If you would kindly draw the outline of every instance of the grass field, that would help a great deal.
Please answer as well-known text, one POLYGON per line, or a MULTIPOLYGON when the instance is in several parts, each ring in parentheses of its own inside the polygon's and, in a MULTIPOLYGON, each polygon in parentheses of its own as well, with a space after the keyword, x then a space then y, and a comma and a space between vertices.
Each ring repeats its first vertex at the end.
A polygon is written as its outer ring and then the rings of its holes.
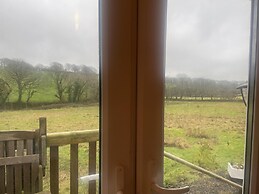
MULTIPOLYGON (((227 162, 239 163, 243 163, 244 142, 245 128, 245 108, 242 102, 186 102, 171 102, 165 104, 165 121, 164 125, 165 141, 165 150, 177 156, 215 172, 226 174, 227 162)), ((48 127, 48 133, 63 131, 70 131, 84 129, 94 129, 98 128, 99 119, 98 106, 73 107, 69 107, 57 109, 8 111, 0 112, 0 130, 14 130, 34 129, 38 127, 38 117, 47 117, 48 127)), ((199 174, 192 170, 170 160, 165 159, 164 165, 165 173, 164 179, 167 186, 191 183, 199 178, 199 174)), ((69 147, 63 147, 60 151, 60 164, 61 174, 60 182, 61 193, 67 193, 69 189, 68 179, 69 165, 69 147)), ((88 147, 83 145, 80 149, 80 176, 87 174, 86 162, 88 147)), ((46 182, 46 187, 50 184, 46 182)))
MULTIPOLYGON (((238 102, 175 102, 166 104, 165 109, 165 150, 188 161, 220 174, 226 175, 227 163, 230 162, 243 164, 245 127, 245 120, 246 112, 244 105, 238 102)), ((165 184, 175 186, 182 182, 189 184, 199 177, 199 173, 172 161, 165 159, 165 184)))
MULTIPOLYGON (((56 109, 40 110, 30 110, 10 111, 0 112, 0 130, 32 130, 38 128, 38 121, 39 117, 47 117, 47 132, 49 133, 56 132, 71 131, 87 129, 97 129, 99 124, 99 118, 98 107, 96 104, 95 106, 79 107, 72 107, 56 109)), ((60 164, 60 193, 69 193, 69 174, 70 146, 63 146, 59 148, 60 164)), ((83 176, 88 174, 88 167, 87 163, 88 159, 88 144, 80 144, 79 149, 79 176, 83 176)), ((44 180, 44 185, 45 189, 49 190, 49 175, 47 169, 47 174, 44 180)), ((79 189, 80 193, 86 193, 87 185, 80 185, 79 189)))

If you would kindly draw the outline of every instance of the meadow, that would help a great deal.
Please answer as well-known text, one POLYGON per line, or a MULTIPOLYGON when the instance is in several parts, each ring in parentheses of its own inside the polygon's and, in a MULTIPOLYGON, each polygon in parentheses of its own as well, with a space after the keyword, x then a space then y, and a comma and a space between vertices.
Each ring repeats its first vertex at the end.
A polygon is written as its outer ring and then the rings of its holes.
MULTIPOLYGON (((230 162, 236 164, 243 164, 244 156, 245 123, 246 111, 245 106, 240 102, 173 102, 165 104, 165 120, 164 127, 165 139, 164 137, 166 151, 204 168, 221 175, 227 177, 227 163, 230 162)), ((199 178, 201 174, 189 168, 165 158, 164 167, 165 174, 164 179, 165 184, 169 186, 176 186, 180 183, 190 185, 199 178)))
MULTIPOLYGON (((165 150, 175 155, 209 170, 227 177, 227 163, 229 162, 242 164, 243 162, 246 110, 242 102, 222 102, 174 101, 172 102, 165 102, 164 127, 165 141, 165 150)), ((0 112, 0 130, 23 130, 36 129, 38 126, 38 117, 47 117, 48 129, 48 133, 57 132, 87 129, 97 129, 99 125, 99 113, 98 105, 86 106, 69 106, 61 108, 30 110, 4 111, 0 112)), ((164 182, 166 186, 176 186, 188 184, 189 185, 198 180, 201 174, 173 161, 166 159, 164 161, 164 182)), ((61 193, 69 193, 69 148, 65 146, 60 151, 60 183, 61 193)), ((80 148, 79 158, 80 162, 80 176, 87 174, 87 166, 86 162, 88 146, 83 144, 80 148)), ((45 187, 49 187, 48 176, 45 180, 45 187)), ((81 189, 81 193, 85 193, 84 186, 80 185, 81 189)))

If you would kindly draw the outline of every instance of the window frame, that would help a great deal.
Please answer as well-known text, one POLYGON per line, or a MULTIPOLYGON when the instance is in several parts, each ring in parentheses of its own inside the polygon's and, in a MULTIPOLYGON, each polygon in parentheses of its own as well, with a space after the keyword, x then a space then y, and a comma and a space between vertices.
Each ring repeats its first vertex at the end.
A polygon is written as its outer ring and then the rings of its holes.
POLYGON ((101 136, 102 140, 101 147, 102 152, 101 165, 102 172, 101 179, 101 193, 114 193, 121 191, 125 194, 130 194, 135 193, 136 159, 136 102, 136 83, 137 51, 136 47, 137 37, 137 0, 128 1, 112 0, 104 0, 100 2, 101 44, 101 80, 102 94, 101 101, 102 107, 101 136), (119 173, 117 169, 122 169, 123 172, 119 173))
POLYGON ((258 166, 259 160, 259 130, 258 132, 259 124, 259 74, 259 50, 258 48, 259 44, 258 39, 259 41, 258 16, 259 18, 258 10, 259 12, 258 5, 258 0, 253 0, 251 8, 252 11, 251 16, 251 22, 250 59, 249 75, 248 94, 249 92, 248 98, 247 121, 246 147, 245 160, 245 179, 243 186, 244 186, 243 191, 244 194, 256 194, 259 189, 259 170, 258 166))
MULTIPOLYGON (((164 68, 165 44, 166 1, 146 0, 100 0, 100 33, 101 79, 102 95, 101 102, 102 106, 101 137, 101 147, 102 151, 101 160, 101 167, 102 171, 101 182, 101 193, 115 193, 120 189, 125 193, 152 193, 150 189, 151 181, 155 181, 159 184, 162 184, 163 160, 163 112, 164 68), (148 167, 150 161, 156 161, 154 172, 156 179, 149 177, 150 172, 148 167), (124 170, 122 174, 117 172, 118 167, 124 170)), ((255 194, 259 189, 259 171, 258 167, 259 159, 259 132, 257 129, 259 126, 259 115, 259 48, 258 39, 259 34, 258 27, 258 0, 252 0, 252 10, 249 82, 249 100, 247 116, 247 120, 246 163, 244 187, 243 193, 250 193, 255 194)))

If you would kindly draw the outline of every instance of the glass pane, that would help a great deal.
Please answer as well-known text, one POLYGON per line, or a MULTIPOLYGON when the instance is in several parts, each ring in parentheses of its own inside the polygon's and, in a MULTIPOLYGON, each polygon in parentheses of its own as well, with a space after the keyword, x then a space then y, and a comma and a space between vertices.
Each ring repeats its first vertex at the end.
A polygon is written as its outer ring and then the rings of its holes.
POLYGON ((90 177, 97 181, 89 182, 87 175, 98 173, 99 109, 99 82, 98 19, 98 1, 92 0, 54 0, 11 0, 2 0, 0 16, 0 98, 0 131, 11 130, 33 130, 38 128, 39 117, 45 117, 47 122, 47 162, 43 186, 45 190, 51 190, 50 185, 56 188, 54 167, 58 169, 59 174, 57 182, 59 186, 59 193, 68 193, 73 189, 72 193, 76 193, 77 188, 79 193, 98 193, 98 175, 90 177), (59 165, 55 163, 56 145, 59 149, 59 165), (77 166, 77 154, 78 156, 78 169, 77 166), (79 176, 78 185, 76 180, 79 176), (71 182, 71 177, 75 177, 71 182), (94 141, 89 143, 90 139, 94 141))
POLYGON ((247 94, 246 88, 248 78, 251 1, 235 0, 200 0, 194 1, 168 0, 167 34, 167 44, 165 94, 164 133, 164 150, 173 156, 164 158, 164 185, 178 187, 190 185, 190 193, 239 193, 242 189, 244 158, 246 115, 246 107, 242 97, 242 92, 245 101, 247 94), (197 167, 208 170, 210 175, 198 170, 197 167), (196 166, 189 167, 185 162, 189 162, 196 166), (221 176, 222 180, 216 179, 215 174, 221 176), (228 184, 223 178, 234 182, 228 184), (177 157, 184 160, 181 164, 177 157))

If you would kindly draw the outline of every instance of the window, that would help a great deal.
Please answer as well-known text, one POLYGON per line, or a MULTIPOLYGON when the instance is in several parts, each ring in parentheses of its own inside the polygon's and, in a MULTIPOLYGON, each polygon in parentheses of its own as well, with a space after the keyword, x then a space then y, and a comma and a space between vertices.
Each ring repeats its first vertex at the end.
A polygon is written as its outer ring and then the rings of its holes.
POLYGON ((77 0, 73 1, 67 0, 34 0, 14 1, 1 0, 0 22, 1 26, 0 33, 0 130, 36 130, 39 125, 38 121, 40 117, 45 117, 47 121, 47 142, 50 142, 51 136, 56 135, 61 139, 60 134, 65 134, 67 141, 72 135, 85 139, 80 142, 64 142, 64 139, 54 145, 47 143, 48 149, 46 175, 44 179, 44 189, 49 190, 53 193, 78 193, 85 193, 92 189, 91 194, 96 190, 96 184, 90 184, 90 190, 85 175, 98 173, 98 165, 96 143, 98 139, 99 117, 99 78, 98 17, 98 1, 92 0, 77 0), (87 140, 89 130, 93 130, 94 142, 87 140), (92 163, 88 161, 90 156, 92 163))
MULTIPOLYGON (((100 52, 102 88, 102 95, 101 146, 102 150, 101 159, 101 194, 135 194, 162 193, 167 189, 163 188, 163 116, 164 94, 165 33, 167 2, 154 0, 102 0, 100 4, 100 52)), ((65 0, 54 1, 44 0, 39 1, 31 0, 21 2, 5 0, 1 2, 1 14, 6 13, 5 17, 0 17, 1 29, 0 45, 1 57, 11 58, 16 57, 6 52, 14 53, 16 49, 30 57, 29 61, 36 61, 37 57, 32 57, 31 52, 26 52, 28 45, 35 37, 33 32, 37 31, 48 43, 52 43, 47 35, 55 35, 57 42, 67 47, 71 46, 76 50, 75 55, 85 53, 86 51, 80 52, 75 48, 88 44, 77 39, 78 43, 73 41, 78 37, 69 38, 70 35, 80 31, 81 14, 85 14, 85 10, 79 11, 82 7, 87 7, 90 1, 85 1, 75 7, 69 3, 78 3, 65 0), (12 46, 8 49, 2 46, 5 38, 11 36, 14 31, 19 31, 18 36, 22 36, 22 44, 14 38, 9 39, 12 46), (26 29, 20 11, 27 15, 26 20, 33 21, 26 29), (47 17, 48 22, 43 24, 34 20, 36 15, 45 21, 44 16, 47 17), (67 19, 71 25, 61 25, 59 19, 67 19), (27 2, 32 3, 32 12, 26 12, 27 2), (52 11, 53 15, 43 11, 44 5, 52 11), (66 8, 74 8, 64 14, 60 14, 66 8), (6 16, 12 18, 9 22, 5 22, 6 16), (56 6, 48 6, 51 1, 56 6), (20 21, 18 26, 14 21, 20 21), (6 6, 9 2, 13 6, 6 6), (54 28, 58 30, 56 35, 54 28)), ((250 155, 252 156, 251 169, 247 170, 246 180, 247 188, 251 188, 250 193, 256 193, 259 189, 258 166, 259 134, 257 128, 259 124, 258 118, 258 61, 257 38, 258 34, 257 25, 257 0, 253 0, 253 20, 251 52, 250 85, 250 107, 248 114, 248 124, 250 129, 248 135, 248 156, 247 164, 250 164, 250 155)), ((49 58, 48 54, 54 55, 49 46, 45 41, 34 44, 31 51, 37 52, 39 56, 49 58)), ((50 157, 57 162, 58 146, 54 145, 50 157)), ((12 118, 16 121, 27 119, 34 114, 29 113, 18 119, 7 114, 7 118, 12 118)), ((72 57, 58 46, 57 50, 66 57, 72 57)), ((56 185, 52 186, 54 193, 58 193, 59 182, 55 181, 56 185)), ((75 171, 71 170, 76 182, 78 177, 75 171)), ((6 91, 10 91, 7 85, 0 82, 6 91)), ((56 100, 62 100, 62 95, 58 92, 56 100)), ((0 124, 4 123, 4 117, 0 116, 0 124)), ((78 146, 72 145, 70 150, 76 150, 78 146)), ((94 112, 97 126, 97 108, 94 112)), ((69 112, 64 110, 57 118, 69 112)), ((57 177, 59 173, 53 173, 51 177, 57 177)), ((48 87, 42 87, 45 91, 50 92, 48 87)), ((82 35, 89 35, 88 31, 84 31, 82 35)), ((97 40, 97 36, 87 41, 97 40)), ((69 156, 65 150, 64 157, 69 156)), ((93 50, 87 51, 92 55, 93 50)), ((79 117, 76 111, 75 118, 79 117)), ((87 12, 94 11, 90 8, 87 12)), ((61 185, 61 190, 66 186, 61 185)), ((40 64, 37 68, 43 68, 40 64)), ((72 183, 71 187, 77 185, 72 183)), ((23 58, 24 54, 18 57, 23 58)), ((33 128, 35 124, 29 126, 33 128)), ((77 166, 72 163, 72 167, 77 166)))
POLYGON ((165 184, 171 186, 190 185, 192 192, 215 193, 221 192, 232 193, 239 192, 242 188, 246 129, 246 107, 242 99, 239 87, 243 85, 246 87, 248 80, 251 6, 251 1, 236 0, 234 4, 232 0, 216 1, 188 1, 170 0, 168 3, 166 67, 165 106, 165 151, 172 155, 170 159, 166 157, 165 162, 165 184), (224 178, 234 181, 232 186, 222 179, 217 179, 211 172, 211 177, 188 166, 173 160, 174 155, 178 157, 219 175, 224 178))
MULTIPOLYGON (((102 192, 113 193, 121 190, 125 193, 150 193, 152 182, 156 182, 162 186, 163 138, 162 128, 163 122, 163 76, 164 72, 163 68, 164 58, 164 35, 166 4, 164 1, 145 1, 123 2, 106 1, 101 3, 102 23, 102 46, 103 94, 103 144, 104 150, 103 160, 108 163, 103 163, 102 192), (124 169, 124 180, 120 181, 121 174, 116 171, 117 167, 124 169)), ((257 161, 257 144, 256 133, 254 130, 253 157, 253 161, 257 161)), ((252 173, 252 187, 255 187, 254 191, 249 193, 256 193, 256 173, 252 173)), ((255 63, 252 62, 250 75, 251 81, 256 80, 253 75, 255 63)), ((257 9, 256 6, 257 1, 253 1, 254 15, 254 22, 257 21, 256 16, 257 9)), ((254 28, 252 47, 255 48, 256 27, 254 28)), ((255 56, 256 50, 252 49, 252 61, 255 56)), ((255 118, 257 109, 251 112, 253 118, 255 118)), ((254 119, 255 124, 258 122, 254 119)))

